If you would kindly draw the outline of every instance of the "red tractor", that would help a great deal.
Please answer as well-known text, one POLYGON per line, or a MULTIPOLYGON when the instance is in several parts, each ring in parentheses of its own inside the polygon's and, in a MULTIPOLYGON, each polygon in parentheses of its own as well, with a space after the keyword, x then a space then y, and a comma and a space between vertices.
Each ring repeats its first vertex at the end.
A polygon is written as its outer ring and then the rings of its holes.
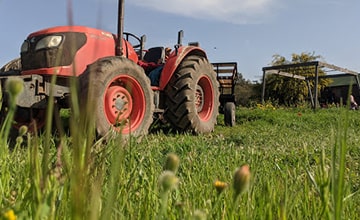
POLYGON ((0 76, 3 100, 1 114, 2 118, 6 113, 7 97, 4 87, 5 81, 11 77, 23 78, 25 90, 17 100, 17 108, 14 125, 15 129, 22 125, 26 125, 31 129, 39 129, 44 126, 46 118, 46 109, 50 101, 54 101, 59 108, 70 108, 70 79, 76 76, 79 86, 79 96, 80 102, 93 103, 92 113, 95 118, 96 130, 100 136, 104 136, 110 131, 116 131, 125 135, 140 135, 147 134, 155 116, 167 122, 178 131, 188 131, 196 133, 207 133, 213 130, 217 120, 219 104, 219 86, 213 67, 207 58, 205 51, 196 46, 182 46, 182 31, 179 32, 178 41, 173 51, 164 64, 159 81, 159 85, 152 86, 146 72, 138 64, 139 60, 150 62, 164 58, 164 47, 156 47, 144 50, 145 35, 140 38, 132 34, 123 32, 123 16, 124 0, 119 0, 118 33, 114 34, 102 30, 81 26, 62 26, 49 28, 32 33, 26 38, 21 47, 20 58, 12 61, 5 65, 0 71, 0 76), (136 44, 130 44, 135 40, 136 44))

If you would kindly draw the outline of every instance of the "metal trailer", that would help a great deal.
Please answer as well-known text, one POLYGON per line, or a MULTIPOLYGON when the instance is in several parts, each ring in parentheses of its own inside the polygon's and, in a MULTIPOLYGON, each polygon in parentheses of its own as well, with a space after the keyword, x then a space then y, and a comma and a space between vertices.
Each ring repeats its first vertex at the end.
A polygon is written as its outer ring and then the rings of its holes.
POLYGON ((236 113, 235 87, 238 76, 237 66, 237 62, 221 62, 219 63, 212 63, 212 64, 217 75, 217 79, 219 83, 219 87, 220 95, 219 99, 220 103, 219 112, 224 114, 224 119, 225 125, 230 126, 234 126, 236 121, 235 113, 236 113))

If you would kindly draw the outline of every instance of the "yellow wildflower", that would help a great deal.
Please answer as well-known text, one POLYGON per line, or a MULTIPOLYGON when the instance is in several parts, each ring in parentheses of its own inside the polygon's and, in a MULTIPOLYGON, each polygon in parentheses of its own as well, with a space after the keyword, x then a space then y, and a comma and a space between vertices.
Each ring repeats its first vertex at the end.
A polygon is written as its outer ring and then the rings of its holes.
POLYGON ((16 220, 17 218, 13 210, 11 209, 12 210, 8 210, 8 211, 4 213, 4 218, 8 220, 16 220))
POLYGON ((227 189, 228 184, 226 182, 222 182, 222 181, 217 180, 214 182, 214 186, 218 193, 221 193, 226 187, 227 189))

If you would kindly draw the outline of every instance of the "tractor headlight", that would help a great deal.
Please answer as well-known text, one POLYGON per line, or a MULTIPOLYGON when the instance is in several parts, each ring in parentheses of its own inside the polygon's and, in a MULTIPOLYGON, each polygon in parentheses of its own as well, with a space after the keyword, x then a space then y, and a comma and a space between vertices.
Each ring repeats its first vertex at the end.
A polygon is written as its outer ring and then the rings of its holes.
POLYGON ((21 48, 21 53, 26 52, 29 50, 29 42, 26 40, 22 43, 21 48))
POLYGON ((38 43, 36 45, 35 50, 37 50, 47 48, 55 47, 59 46, 62 41, 63 38, 64 37, 56 35, 58 36, 49 36, 45 37, 38 41, 38 43))

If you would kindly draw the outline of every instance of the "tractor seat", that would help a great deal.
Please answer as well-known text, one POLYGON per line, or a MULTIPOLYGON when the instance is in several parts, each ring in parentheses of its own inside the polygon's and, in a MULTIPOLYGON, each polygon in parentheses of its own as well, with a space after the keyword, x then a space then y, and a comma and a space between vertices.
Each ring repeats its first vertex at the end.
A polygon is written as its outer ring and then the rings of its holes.
POLYGON ((143 60, 147 62, 152 62, 157 63, 160 58, 163 62, 165 59, 165 52, 164 47, 152 47, 154 48, 149 48, 147 52, 145 54, 143 60))

